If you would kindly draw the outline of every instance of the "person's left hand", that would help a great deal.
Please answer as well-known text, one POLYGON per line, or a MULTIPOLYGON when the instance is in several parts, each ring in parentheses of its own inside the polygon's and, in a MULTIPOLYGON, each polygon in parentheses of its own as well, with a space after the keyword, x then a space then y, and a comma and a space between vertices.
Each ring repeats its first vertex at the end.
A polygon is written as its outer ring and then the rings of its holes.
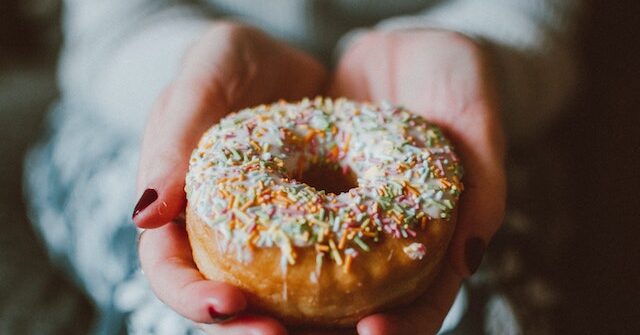
POLYGON ((394 32, 370 32, 356 40, 345 53, 338 66, 329 95, 357 100, 377 102, 384 100, 404 106, 439 126, 452 141, 461 157, 465 168, 464 184, 465 188, 459 203, 457 226, 448 251, 449 262, 444 262, 440 275, 425 294, 408 307, 400 310, 372 315, 362 319, 356 327, 360 335, 434 334, 438 331, 455 297, 463 278, 471 275, 478 267, 486 246, 503 220, 505 201, 504 140, 496 105, 496 95, 483 50, 474 41, 457 33, 431 30, 415 30, 394 32))

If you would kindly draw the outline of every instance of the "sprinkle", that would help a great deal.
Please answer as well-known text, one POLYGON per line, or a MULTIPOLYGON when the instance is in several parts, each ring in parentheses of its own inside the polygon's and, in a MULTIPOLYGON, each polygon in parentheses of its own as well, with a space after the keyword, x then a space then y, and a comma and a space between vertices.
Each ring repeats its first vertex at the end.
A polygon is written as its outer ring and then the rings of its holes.
POLYGON ((325 252, 329 251, 329 247, 328 246, 324 244, 320 244, 316 243, 316 251, 319 252, 325 252))
POLYGON ((229 151, 231 151, 232 154, 234 159, 235 160, 237 161, 242 159, 242 157, 238 151, 232 147, 228 147, 229 151))
POLYGON ((246 202, 246 203, 239 208, 243 211, 245 211, 254 204, 254 199, 252 198, 251 200, 246 202))
POLYGON ((413 260, 422 260, 426 253, 426 248, 424 244, 420 243, 415 243, 415 242, 403 248, 404 253, 407 254, 408 257, 413 260))
POLYGON ((343 234, 340 240, 338 245, 338 249, 342 250, 343 249, 344 249, 347 239, 347 234, 343 233, 343 234))
POLYGON ((331 249, 331 252, 332 256, 338 265, 342 265, 343 263, 343 261, 338 250, 337 249, 335 244, 333 240, 329 240, 329 244, 331 249))
POLYGON ((355 236, 353 240, 363 251, 369 252, 370 250, 368 246, 357 236, 355 236))
POLYGON ((351 266, 353 258, 351 255, 346 255, 344 267, 344 272, 349 274, 351 266))
POLYGON ((316 253, 316 277, 317 281, 325 254, 348 273, 357 257, 356 249, 369 252, 384 233, 399 239, 415 237, 424 232, 431 220, 450 217, 463 187, 461 181, 462 169, 451 147, 438 129, 403 109, 388 105, 376 106, 354 103, 344 100, 317 99, 304 101, 297 105, 284 102, 248 109, 229 115, 208 131, 190 158, 186 189, 189 200, 212 228, 220 231, 225 239, 251 252, 251 248, 279 247, 281 251, 283 271, 296 262, 295 248, 313 246, 316 253), (294 180, 295 174, 317 164, 323 164, 347 174, 351 171, 358 177, 358 187, 339 195, 331 195, 294 180))
POLYGON ((316 265, 315 272, 318 277, 320 275, 323 262, 324 254, 323 252, 318 252, 316 255, 316 265))

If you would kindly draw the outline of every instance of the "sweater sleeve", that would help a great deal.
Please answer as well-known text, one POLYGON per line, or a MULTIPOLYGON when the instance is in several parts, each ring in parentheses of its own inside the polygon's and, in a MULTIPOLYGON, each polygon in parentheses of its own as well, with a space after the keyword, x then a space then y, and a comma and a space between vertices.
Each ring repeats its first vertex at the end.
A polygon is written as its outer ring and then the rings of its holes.
POLYGON ((517 141, 532 137, 561 111, 564 104, 575 90, 577 71, 572 47, 574 31, 579 10, 579 1, 575 0, 454 0, 443 2, 439 5, 412 16, 390 18, 379 23, 376 28, 382 30, 390 30, 424 28, 443 29, 462 33, 483 43, 489 51, 499 89, 502 113, 506 131, 510 138, 517 141))
POLYGON ((204 31, 210 19, 209 14, 195 5, 169 0, 66 0, 64 4, 63 29, 65 38, 59 66, 58 80, 63 102, 81 105, 84 113, 93 113, 108 124, 116 127, 133 129, 139 134, 155 99, 177 72, 182 56, 191 43, 204 31))

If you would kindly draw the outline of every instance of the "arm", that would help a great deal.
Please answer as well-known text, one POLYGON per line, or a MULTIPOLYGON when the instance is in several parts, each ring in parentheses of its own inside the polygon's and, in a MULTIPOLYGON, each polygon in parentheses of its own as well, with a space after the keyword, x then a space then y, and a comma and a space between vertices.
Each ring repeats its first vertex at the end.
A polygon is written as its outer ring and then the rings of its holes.
POLYGON ((572 87, 571 61, 565 42, 569 29, 552 23, 563 21, 554 17, 565 11, 554 12, 548 7, 554 4, 569 10, 561 1, 505 0, 460 0, 449 2, 415 16, 391 19, 380 23, 376 29, 360 34, 347 47, 339 63, 331 87, 333 95, 373 101, 386 100, 403 105, 440 126, 454 143, 465 167, 464 191, 461 197, 455 232, 448 250, 448 262, 444 265, 440 276, 425 295, 403 309, 368 316, 357 323, 360 334, 380 335, 395 334, 415 334, 418 328, 425 334, 435 334, 450 307, 460 283, 474 272, 480 264, 485 248, 502 222, 506 196, 506 180, 504 166, 505 145, 502 122, 512 138, 521 139, 543 124, 558 109, 572 87))
POLYGON ((77 101, 89 112, 132 137, 143 134, 138 172, 138 193, 141 197, 132 219, 139 227, 152 228, 141 234, 138 247, 141 266, 153 290, 161 301, 180 314, 196 323, 208 334, 282 334, 286 331, 274 318, 252 314, 242 291, 228 284, 206 280, 200 273, 194 263, 184 227, 176 217, 184 208, 184 180, 189 156, 203 131, 231 110, 280 98, 296 98, 315 93, 323 83, 324 69, 311 57, 269 37, 256 29, 220 20, 213 22, 196 7, 167 1, 160 2, 141 0, 68 0, 66 4, 65 28, 66 38, 60 74, 63 97, 69 104, 77 101), (299 83, 294 87, 286 84, 291 82, 299 83))
POLYGON ((495 74, 504 124, 509 138, 517 140, 530 137, 556 115, 575 88, 576 77, 575 62, 572 47, 576 24, 576 19, 580 12, 580 2, 573 0, 457 0, 445 1, 442 5, 428 9, 418 15, 394 18, 383 21, 376 28, 387 31, 421 28, 433 28, 459 32, 472 38, 484 45, 489 54, 489 59, 495 74))

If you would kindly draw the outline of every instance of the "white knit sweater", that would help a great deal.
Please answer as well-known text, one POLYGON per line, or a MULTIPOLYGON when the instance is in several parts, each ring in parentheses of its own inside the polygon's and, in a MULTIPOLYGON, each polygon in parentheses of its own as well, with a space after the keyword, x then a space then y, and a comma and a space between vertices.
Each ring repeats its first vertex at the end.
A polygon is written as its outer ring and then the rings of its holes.
POLYGON ((186 48, 214 17, 224 17, 246 21, 263 29, 275 36, 328 60, 342 36, 356 28, 397 29, 423 27, 441 28, 460 32, 485 42, 492 54, 502 98, 502 106, 507 132, 515 137, 529 136, 555 114, 572 91, 575 82, 574 63, 571 49, 573 28, 579 0, 406 0, 384 1, 362 0, 282 0, 274 1, 240 0, 177 1, 165 0, 67 0, 65 11, 65 45, 61 63, 59 81, 64 98, 76 99, 95 104, 95 110, 114 127, 125 127, 139 134, 152 102, 175 74, 179 62, 186 48))

